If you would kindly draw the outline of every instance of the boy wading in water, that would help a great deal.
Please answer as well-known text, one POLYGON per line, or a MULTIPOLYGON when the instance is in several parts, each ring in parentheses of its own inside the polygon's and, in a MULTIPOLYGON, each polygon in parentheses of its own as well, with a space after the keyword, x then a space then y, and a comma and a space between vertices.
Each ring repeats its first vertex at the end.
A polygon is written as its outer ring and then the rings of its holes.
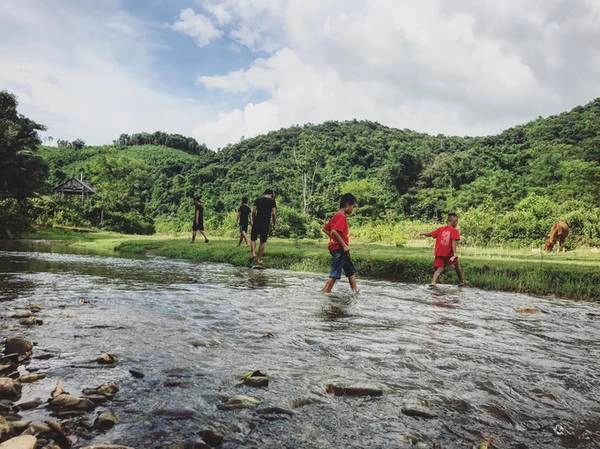
POLYGON ((348 278, 352 291, 356 293, 358 292, 356 277, 357 271, 350 257, 349 238, 349 229, 347 217, 352 213, 357 204, 356 198, 351 193, 347 193, 341 196, 340 203, 340 210, 334 214, 330 220, 323 226, 323 230, 329 237, 329 243, 328 248, 332 257, 330 274, 322 291, 325 293, 330 293, 337 280, 341 279, 342 269, 348 278))
POLYGON ((238 246, 240 246, 243 242, 247 245, 249 244, 247 236, 248 229, 251 209, 248 205, 248 197, 243 197, 240 206, 238 210, 237 219, 239 226, 240 236, 238 246))
POLYGON ((464 272, 461 266, 457 252, 457 243, 460 239, 460 233, 457 228, 458 222, 458 216, 454 213, 448 214, 447 225, 428 233, 420 234, 427 237, 432 237, 436 239, 434 253, 434 259, 433 266, 435 269, 432 279, 431 285, 435 286, 440 276, 448 265, 453 266, 459 278, 459 286, 465 286, 464 276, 464 272))
POLYGON ((276 218, 277 208, 273 190, 267 189, 262 196, 255 201, 252 211, 252 219, 251 240, 250 245, 252 254, 251 259, 258 264, 262 264, 262 260, 265 253, 265 247, 271 228, 271 220, 274 228, 276 223, 276 218), (260 236, 260 243, 258 253, 256 251, 256 241, 260 236))
POLYGON ((204 224, 203 207, 200 201, 199 197, 195 196, 193 199, 193 203, 195 207, 194 218, 192 229, 193 229, 192 238, 190 243, 195 243, 196 236, 197 232, 200 232, 204 238, 206 243, 210 242, 204 230, 204 224))

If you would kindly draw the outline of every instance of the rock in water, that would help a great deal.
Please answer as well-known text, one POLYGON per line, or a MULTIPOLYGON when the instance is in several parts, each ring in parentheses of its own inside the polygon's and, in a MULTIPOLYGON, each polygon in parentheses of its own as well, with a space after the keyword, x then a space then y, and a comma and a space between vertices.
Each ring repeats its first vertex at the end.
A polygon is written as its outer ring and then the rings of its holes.
POLYGON ((42 325, 43 321, 40 319, 31 316, 20 320, 19 323, 24 326, 35 326, 42 325))
POLYGON ((93 389, 84 389, 83 392, 84 395, 100 395, 110 399, 114 397, 119 390, 118 386, 113 383, 103 383, 103 384, 93 389))
POLYGON ((18 319, 28 318, 32 316, 32 312, 28 310, 18 310, 10 316, 11 317, 9 318, 18 319))
POLYGON ((116 424, 118 420, 115 414, 112 411, 108 410, 99 414, 94 422, 94 428, 104 431, 109 430, 116 424))
POLYGON ((222 446, 224 439, 224 435, 216 429, 211 428, 207 428, 199 432, 200 437, 213 448, 218 448, 222 446))
POLYGON ((515 311, 522 314, 535 314, 540 312, 539 308, 527 306, 521 306, 523 307, 519 307, 515 308, 515 311))
POLYGON ((80 449, 134 449, 134 448, 127 446, 119 445, 105 444, 101 444, 99 445, 87 446, 80 449))
POLYGON ((32 354, 33 345, 30 341, 24 338, 20 337, 7 337, 5 341, 5 354, 16 354, 24 356, 28 356, 32 354))
POLYGON ((85 398, 83 398, 66 393, 62 393, 52 398, 50 401, 49 407, 53 410, 59 412, 84 412, 93 410, 95 408, 95 404, 91 401, 85 398))
POLYGON ((252 387, 267 387, 269 383, 269 377, 264 373, 258 370, 250 372, 248 372, 242 375, 240 379, 241 380, 240 384, 252 387))
POLYGON ((332 384, 328 384, 326 387, 326 392, 333 395, 338 396, 381 396, 383 392, 382 388, 375 386, 364 386, 362 385, 348 386, 332 384))
POLYGON ((13 379, 6 377, 0 377, 0 399, 7 399, 12 401, 16 401, 20 399, 21 395, 21 384, 17 381, 13 379))
POLYGON ((258 406, 262 401, 256 398, 250 396, 242 395, 236 395, 228 398, 224 400, 223 404, 219 404, 218 408, 225 410, 232 410, 248 408, 252 408, 258 406))
POLYGON ((26 383, 32 383, 45 378, 45 375, 41 373, 32 373, 28 374, 25 374, 21 376, 17 379, 21 384, 26 383))
POLYGON ((42 306, 38 304, 30 304, 28 307, 31 312, 34 313, 38 313, 42 310, 42 306))
POLYGON ((0 444, 0 449, 34 449, 37 442, 37 438, 33 436, 29 435, 17 436, 19 437, 12 438, 0 444))
POLYGON ((103 351, 101 351, 100 356, 96 359, 97 363, 105 365, 112 365, 118 363, 119 359, 116 355, 103 351))
POLYGON ((137 379, 140 379, 145 377, 145 375, 141 370, 135 369, 130 369, 129 372, 132 376, 133 377, 137 379))
POLYGON ((417 403, 405 404, 401 409, 401 412, 407 416, 418 417, 429 419, 437 417, 438 415, 436 412, 430 409, 423 405, 417 403))

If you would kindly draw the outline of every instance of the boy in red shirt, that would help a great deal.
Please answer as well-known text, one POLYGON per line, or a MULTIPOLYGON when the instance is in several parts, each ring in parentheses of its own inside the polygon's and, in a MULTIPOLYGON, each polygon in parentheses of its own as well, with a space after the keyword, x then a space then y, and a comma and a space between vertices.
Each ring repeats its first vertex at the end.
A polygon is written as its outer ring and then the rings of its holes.
POLYGON ((434 259, 433 266, 435 269, 433 276, 431 285, 435 286, 441 274, 445 271, 445 267, 449 265, 454 267, 459 279, 459 286, 464 286, 464 272, 460 264, 456 249, 457 243, 460 239, 460 233, 457 228, 458 222, 458 217, 454 212, 448 215, 447 225, 439 228, 431 232, 422 234, 423 236, 436 238, 434 253, 434 259))
POLYGON ((348 278, 352 292, 358 292, 356 277, 357 271, 350 257, 349 238, 349 228, 347 218, 353 211, 357 204, 356 198, 351 193, 346 193, 340 197, 340 208, 323 227, 323 231, 329 236, 329 243, 328 248, 332 257, 331 270, 327 281, 323 289, 323 293, 331 293, 333 286, 341 277, 342 269, 348 278))

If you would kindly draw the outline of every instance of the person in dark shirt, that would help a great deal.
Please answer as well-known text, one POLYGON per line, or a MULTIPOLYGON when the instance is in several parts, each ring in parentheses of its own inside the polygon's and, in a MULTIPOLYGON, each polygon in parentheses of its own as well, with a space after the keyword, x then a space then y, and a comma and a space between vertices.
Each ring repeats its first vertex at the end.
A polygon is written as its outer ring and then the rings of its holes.
POLYGON ((267 189, 262 197, 258 198, 254 203, 252 211, 252 220, 251 241, 250 245, 252 254, 251 258, 259 264, 261 264, 265 251, 265 245, 271 229, 271 221, 274 229, 276 222, 276 218, 277 208, 273 190, 267 189), (260 237, 260 243, 258 253, 256 251, 256 240, 260 237))
POLYGON ((248 197, 243 197, 240 206, 238 210, 237 219, 239 226, 240 236, 238 246, 240 246, 244 241, 247 246, 249 244, 247 236, 248 228, 250 219, 251 209, 248 205, 248 197))
POLYGON ((191 242, 189 243, 195 243, 196 235, 197 231, 201 233, 205 240, 205 244, 209 242, 209 240, 204 229, 204 224, 203 207, 200 201, 200 197, 195 196, 193 199, 193 203, 195 207, 193 224, 192 229, 193 230, 191 242))

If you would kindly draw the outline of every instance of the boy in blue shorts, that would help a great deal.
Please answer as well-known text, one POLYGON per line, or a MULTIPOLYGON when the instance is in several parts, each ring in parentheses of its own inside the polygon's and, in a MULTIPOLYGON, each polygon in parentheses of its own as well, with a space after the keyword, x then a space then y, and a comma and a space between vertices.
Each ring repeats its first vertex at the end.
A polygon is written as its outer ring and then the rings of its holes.
POLYGON ((328 235, 329 239, 328 249, 332 257, 331 268, 328 280, 323 288, 323 293, 330 293, 337 280, 341 278, 342 270, 348 278, 352 292, 358 292, 356 277, 357 277, 357 271, 350 256, 349 239, 349 229, 347 216, 351 214, 357 205, 357 199, 350 193, 346 193, 340 197, 340 208, 323 227, 323 231, 328 235))

